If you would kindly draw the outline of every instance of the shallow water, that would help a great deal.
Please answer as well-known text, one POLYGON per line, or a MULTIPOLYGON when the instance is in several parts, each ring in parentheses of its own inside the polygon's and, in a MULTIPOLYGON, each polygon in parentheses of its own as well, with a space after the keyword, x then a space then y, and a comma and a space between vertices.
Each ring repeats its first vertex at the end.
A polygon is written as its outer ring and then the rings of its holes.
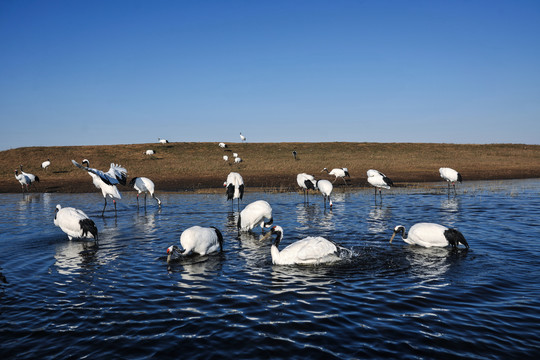
POLYGON ((312 196, 306 205, 301 194, 246 193, 242 206, 259 199, 267 200, 274 208, 274 223, 285 228, 281 247, 306 236, 321 235, 354 251, 354 256, 337 264, 317 266, 276 266, 271 263, 270 244, 258 241, 260 233, 237 235, 235 224, 237 215, 222 195, 159 194, 164 204, 160 211, 150 200, 146 209, 136 209, 133 192, 124 192, 116 217, 110 207, 104 217, 100 216, 103 199, 100 194, 0 194, 0 273, 0 310, 1 358, 191 358, 423 358, 536 358, 540 353, 540 247, 538 237, 540 213, 540 180, 470 182, 458 188, 458 195, 447 196, 445 186, 432 189, 393 189, 383 194, 383 202, 375 202, 371 191, 338 192, 333 196, 333 210, 323 209, 321 196, 312 196), (458 228, 468 240, 471 250, 427 249, 407 245, 399 238, 388 244, 394 225, 408 226, 421 221, 435 222, 458 228), (217 226, 225 237, 223 254, 188 258, 170 267, 166 262, 166 247, 178 243, 181 231, 192 225, 217 226), (93 218, 101 234, 98 246, 91 241, 70 241, 53 223, 55 204, 80 208, 93 218))

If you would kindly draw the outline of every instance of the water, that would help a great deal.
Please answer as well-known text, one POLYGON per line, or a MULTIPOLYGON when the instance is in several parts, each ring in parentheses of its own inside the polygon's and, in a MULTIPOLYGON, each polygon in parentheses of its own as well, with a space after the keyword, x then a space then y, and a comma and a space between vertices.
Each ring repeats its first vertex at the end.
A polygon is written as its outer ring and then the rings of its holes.
POLYGON ((103 219, 100 215, 103 200, 100 194, 0 194, 0 271, 7 282, 0 280, 0 355, 1 359, 102 358, 282 358, 293 359, 318 358, 487 358, 491 359, 536 358, 540 355, 540 243, 538 239, 540 212, 540 180, 467 183, 458 188, 458 196, 446 196, 444 187, 429 189, 394 189, 383 194, 383 204, 374 203, 372 191, 342 192, 333 197, 334 209, 324 210, 320 196, 311 196, 309 205, 305 205, 301 194, 246 193, 243 205, 262 198, 273 206, 275 223, 285 228, 281 247, 309 235, 322 235, 354 251, 354 257, 337 264, 322 266, 275 266, 271 264, 270 245, 258 242, 258 234, 238 236, 235 226, 236 215, 223 195, 160 193, 164 206, 159 211, 153 203, 137 212, 133 192, 125 192, 116 218, 110 208, 103 219), (408 246, 398 237, 389 245, 393 227, 422 221, 436 222, 459 228, 468 240, 471 250, 427 249, 408 246), (224 253, 212 256, 188 258, 170 268, 166 262, 166 247, 177 242, 183 229, 193 225, 217 226, 225 235, 224 253), (99 245, 86 241, 70 241, 53 223, 55 204, 83 208, 95 221, 100 233, 99 245))

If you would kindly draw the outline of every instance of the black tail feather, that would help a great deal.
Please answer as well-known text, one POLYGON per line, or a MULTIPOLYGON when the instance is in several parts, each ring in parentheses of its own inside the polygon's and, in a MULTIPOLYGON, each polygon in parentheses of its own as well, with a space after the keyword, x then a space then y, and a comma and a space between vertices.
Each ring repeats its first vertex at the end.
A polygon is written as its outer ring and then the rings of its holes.
POLYGON ((215 231, 218 238, 218 242, 220 245, 220 251, 223 251, 223 238, 222 234, 217 228, 212 226, 211 229, 212 227, 215 231))
POLYGON ((457 249, 459 243, 463 244, 469 250, 469 246, 465 238, 462 233, 455 229, 446 229, 444 233, 445 237, 449 243, 452 247, 457 249))
POLYGON ((98 240, 98 232, 97 227, 96 227, 94 222, 90 219, 84 219, 79 221, 82 230, 82 234, 84 237, 87 236, 88 232, 93 235, 94 239, 98 240))

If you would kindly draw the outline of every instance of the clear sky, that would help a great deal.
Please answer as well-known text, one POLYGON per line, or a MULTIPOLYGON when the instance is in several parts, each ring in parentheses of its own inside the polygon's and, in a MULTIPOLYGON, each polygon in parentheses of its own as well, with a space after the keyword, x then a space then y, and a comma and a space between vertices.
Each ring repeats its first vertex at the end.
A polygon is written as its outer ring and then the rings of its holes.
POLYGON ((316 0, 228 1, 46 0, 1 0, 0 9, 0 150, 25 146, 155 143, 160 136, 173 141, 240 141, 239 131, 246 135, 248 142, 337 141, 485 143, 517 143, 540 144, 540 1, 469 0, 465 1, 378 1, 316 0))

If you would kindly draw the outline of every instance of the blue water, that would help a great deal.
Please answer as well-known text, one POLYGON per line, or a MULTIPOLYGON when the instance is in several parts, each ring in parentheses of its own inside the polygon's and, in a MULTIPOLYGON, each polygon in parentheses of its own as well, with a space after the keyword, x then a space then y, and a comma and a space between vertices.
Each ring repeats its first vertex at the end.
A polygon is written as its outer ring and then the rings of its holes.
POLYGON ((470 182, 458 188, 458 195, 447 196, 445 187, 393 189, 384 193, 382 203, 374 201, 372 191, 342 192, 337 188, 332 211, 323 208, 321 196, 312 196, 306 205, 300 193, 246 193, 242 206, 262 198, 273 206, 275 223, 285 228, 281 247, 306 236, 321 235, 355 251, 352 258, 336 264, 321 266, 276 266, 271 264, 270 243, 259 243, 259 233, 238 236, 235 226, 236 216, 224 195, 161 193, 163 204, 161 211, 151 201, 145 210, 136 210, 134 192, 124 192, 116 218, 110 209, 101 218, 102 198, 100 194, 0 194, 0 272, 6 281, 0 279, 0 359, 114 358, 237 359, 266 358, 306 359, 381 358, 468 358, 497 359, 538 358, 540 347, 540 180, 470 182), (408 246, 399 238, 388 244, 394 225, 408 226, 421 221, 435 222, 458 228, 470 243, 470 250, 426 249, 408 246), (223 254, 189 258, 171 267, 166 264, 166 247, 178 243, 181 231, 192 225, 217 226, 225 237, 223 254), (83 209, 96 223, 101 235, 99 243, 70 240, 53 223, 55 204, 83 209))

